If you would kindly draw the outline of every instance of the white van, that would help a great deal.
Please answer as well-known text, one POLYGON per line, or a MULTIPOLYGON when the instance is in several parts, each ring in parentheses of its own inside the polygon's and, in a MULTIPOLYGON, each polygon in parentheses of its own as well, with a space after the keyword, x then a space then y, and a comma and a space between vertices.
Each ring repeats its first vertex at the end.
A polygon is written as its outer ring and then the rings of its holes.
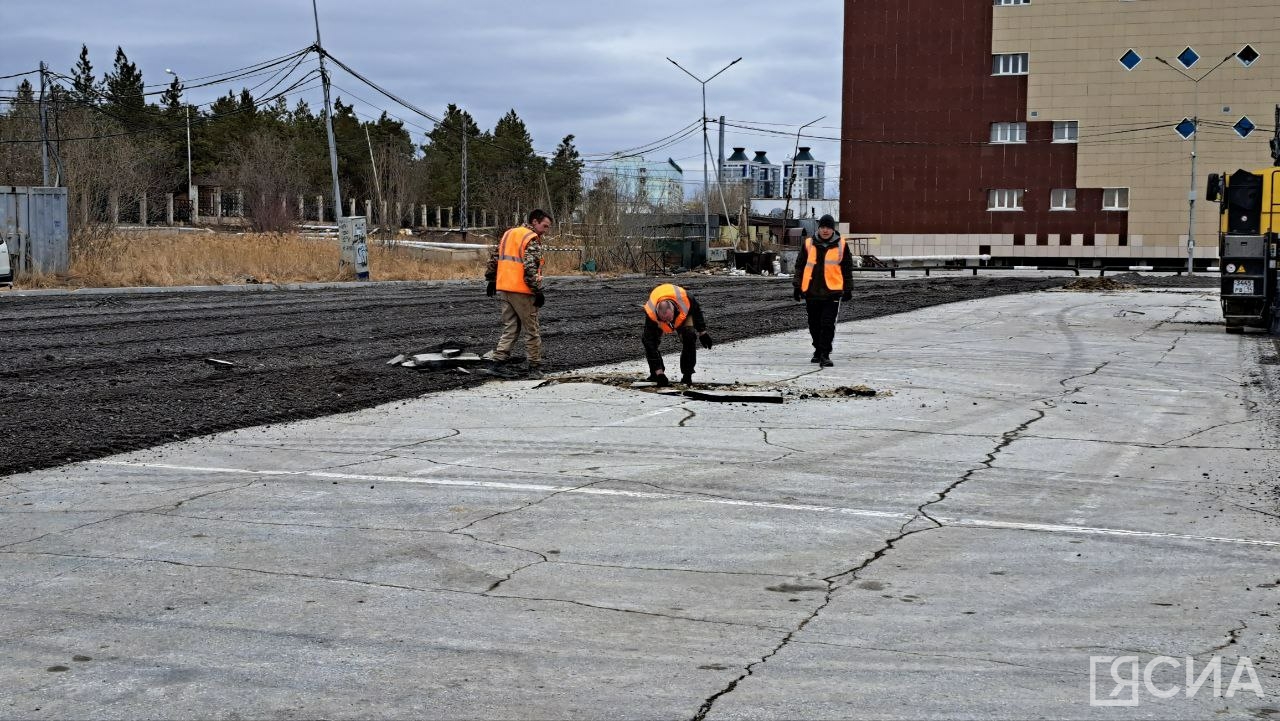
POLYGON ((13 280, 8 247, 3 238, 0 238, 0 284, 11 284, 13 280))

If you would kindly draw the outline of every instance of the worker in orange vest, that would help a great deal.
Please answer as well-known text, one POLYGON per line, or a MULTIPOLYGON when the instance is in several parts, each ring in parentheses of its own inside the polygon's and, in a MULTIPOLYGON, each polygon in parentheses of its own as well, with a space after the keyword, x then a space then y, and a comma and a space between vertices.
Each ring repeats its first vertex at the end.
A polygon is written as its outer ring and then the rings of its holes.
POLYGON ((846 243, 835 229, 835 220, 830 214, 820 217, 816 237, 807 237, 798 253, 793 281, 793 296, 796 301, 805 300, 809 327, 814 353, 810 361, 824 367, 834 366, 830 358, 840 301, 850 301, 853 262, 846 243))
POLYGON ((683 384, 692 384, 692 378, 695 368, 698 342, 706 349, 713 348, 713 339, 707 331, 704 317, 699 304, 684 288, 671 284, 661 284, 653 290, 644 306, 646 317, 642 338, 650 373, 648 380, 662 386, 670 385, 659 349, 660 340, 664 334, 678 333, 683 343, 680 364, 683 384))
POLYGON ((526 365, 523 369, 528 377, 542 378, 542 351, 539 324, 539 310, 545 302, 542 286, 542 259, 541 238, 553 224, 552 216, 539 208, 529 212, 526 224, 508 229, 491 253, 485 275, 487 283, 486 295, 493 297, 500 292, 503 300, 503 331, 495 349, 483 356, 497 365, 506 364, 511 360, 511 351, 522 330, 526 336, 526 365))

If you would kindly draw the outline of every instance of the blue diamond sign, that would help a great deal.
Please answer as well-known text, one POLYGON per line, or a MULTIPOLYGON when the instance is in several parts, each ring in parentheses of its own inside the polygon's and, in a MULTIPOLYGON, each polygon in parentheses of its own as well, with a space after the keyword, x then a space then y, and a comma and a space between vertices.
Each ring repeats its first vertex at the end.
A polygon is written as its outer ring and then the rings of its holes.
POLYGON ((1256 125, 1246 116, 1243 116, 1232 126, 1233 130, 1242 138, 1246 138, 1256 129, 1256 125))
POLYGON ((1177 60, 1182 64, 1184 68, 1189 69, 1201 58, 1191 47, 1187 47, 1177 56, 1177 60))
POLYGON ((1142 61, 1142 57, 1132 49, 1128 49, 1126 53, 1119 58, 1119 62, 1128 70, 1132 70, 1142 61))
POLYGON ((1185 118, 1175 126, 1175 130, 1184 140, 1189 139, 1194 135, 1197 129, 1196 122, 1189 118, 1185 118))

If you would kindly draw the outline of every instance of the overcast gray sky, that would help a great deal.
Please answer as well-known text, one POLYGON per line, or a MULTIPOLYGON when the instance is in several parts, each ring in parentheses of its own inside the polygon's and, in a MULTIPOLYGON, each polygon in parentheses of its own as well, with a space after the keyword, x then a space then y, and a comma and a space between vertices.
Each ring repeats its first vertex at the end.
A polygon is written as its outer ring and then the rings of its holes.
MULTIPOLYGON (((805 134, 839 137, 843 3, 835 0, 800 3, 744 3, 739 0, 609 2, 598 0, 555 0, 543 3, 490 0, 431 2, 407 0, 318 0, 324 47, 359 72, 437 117, 450 101, 468 110, 486 130, 513 108, 527 124, 538 150, 549 154, 564 135, 572 133, 583 155, 628 149, 662 138, 697 120, 701 110, 700 85, 665 60, 669 56, 703 79, 740 55, 743 60, 707 85, 708 116, 724 115, 732 123, 789 132, 791 137, 729 127, 725 145, 767 151, 775 164, 791 156, 797 126, 826 115, 805 134)), ((210 3, 145 0, 0 0, 0 76, 28 70, 44 59, 54 70, 69 73, 84 42, 99 76, 110 69, 118 44, 140 68, 147 84, 167 82, 166 67, 186 77, 205 76, 289 53, 315 42, 310 0, 220 0, 210 3)), ((334 70, 335 94, 355 103, 357 112, 372 119, 383 110, 426 129, 431 123, 381 97, 340 70, 334 70)), ((701 183, 701 138, 696 136, 646 156, 653 160, 677 159, 689 184, 701 183)), ((828 178, 838 177, 838 142, 804 139, 819 159, 828 162, 828 178)), ((203 104, 230 88, 191 90, 188 101, 203 104)), ((409 125, 417 143, 423 130, 409 125)), ((712 125, 711 146, 715 153, 718 141, 712 125)), ((10 89, 15 80, 4 80, 0 89, 10 89)), ((317 90, 308 99, 319 108, 317 90)))

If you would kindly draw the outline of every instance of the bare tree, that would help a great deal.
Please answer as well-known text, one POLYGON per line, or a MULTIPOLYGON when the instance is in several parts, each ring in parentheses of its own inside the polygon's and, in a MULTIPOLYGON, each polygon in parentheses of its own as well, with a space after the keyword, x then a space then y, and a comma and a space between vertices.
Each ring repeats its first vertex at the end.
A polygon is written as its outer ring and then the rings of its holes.
POLYGON ((228 159, 219 175, 219 180, 222 184, 241 188, 244 193, 246 214, 253 229, 260 232, 282 232, 292 229, 296 221, 296 205, 284 199, 294 198, 305 189, 305 170, 297 152, 288 141, 271 131, 259 130, 236 144, 228 154, 228 159))

